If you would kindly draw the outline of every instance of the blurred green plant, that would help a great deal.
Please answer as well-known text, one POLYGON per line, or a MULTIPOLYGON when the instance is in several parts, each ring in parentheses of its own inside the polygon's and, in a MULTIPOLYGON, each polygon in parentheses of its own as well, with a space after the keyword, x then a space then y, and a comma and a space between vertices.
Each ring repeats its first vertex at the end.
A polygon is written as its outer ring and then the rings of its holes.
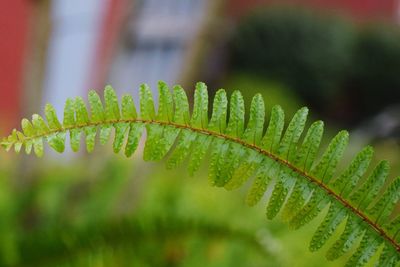
POLYGON ((127 134, 125 154, 130 157, 137 147, 143 130, 147 129, 147 140, 144 149, 144 159, 148 161, 162 160, 171 149, 171 154, 167 162, 167 168, 175 168, 190 155, 189 170, 192 174, 198 169, 210 146, 211 150, 209 180, 211 184, 231 190, 239 188, 252 177, 256 176, 247 196, 247 203, 252 206, 259 202, 266 193, 269 185, 273 185, 266 211, 268 219, 272 219, 282 210, 282 216, 295 230, 305 225, 320 214, 325 208, 329 207, 325 218, 313 236, 309 247, 311 251, 319 250, 329 239, 342 223, 346 222, 343 232, 327 252, 327 259, 332 260, 337 259, 350 250, 362 238, 358 247, 345 266, 365 266, 379 250, 379 266, 394 266, 399 262, 400 216, 394 210, 400 196, 400 178, 388 179, 389 167, 387 161, 381 161, 369 176, 365 176, 373 156, 373 148, 368 146, 361 150, 339 176, 335 177, 335 171, 348 143, 348 133, 342 130, 334 137, 317 163, 316 159, 323 133, 323 123, 319 121, 312 123, 300 145, 299 141, 307 120, 308 108, 302 108, 296 112, 283 135, 284 113, 279 105, 272 108, 269 124, 264 136, 265 109, 262 97, 258 94, 253 98, 250 109, 250 117, 245 128, 245 109, 243 97, 238 90, 231 95, 228 121, 228 101, 225 91, 221 89, 215 94, 212 115, 208 120, 208 92, 204 83, 198 83, 195 90, 193 112, 189 113, 189 104, 184 90, 179 86, 175 86, 172 95, 165 82, 159 82, 159 106, 156 112, 150 88, 146 85, 140 86, 140 116, 139 118, 131 95, 124 95, 120 104, 114 90, 108 86, 104 92, 105 107, 95 91, 89 92, 90 118, 83 98, 67 99, 64 111, 64 121, 60 123, 51 104, 45 107, 46 122, 40 115, 34 114, 31 122, 26 119, 21 120, 24 133, 14 130, 10 136, 2 141, 2 146, 8 150, 13 147, 18 153, 24 145, 26 153, 30 153, 32 146, 37 156, 43 155, 43 140, 58 152, 64 152, 66 133, 70 134, 71 146, 74 151, 79 150, 80 136, 85 132, 88 152, 93 150, 98 127, 100 131, 100 142, 104 144, 109 140, 112 129, 116 130, 112 149, 117 153, 121 150, 127 134), (383 185, 390 182, 388 187, 383 185))
POLYGON ((389 105, 399 103, 400 95, 400 31, 398 27, 384 24, 376 23, 355 26, 342 18, 301 8, 276 7, 255 11, 240 21, 230 41, 232 77, 238 72, 249 73, 280 83, 291 89, 307 103, 318 111, 344 125, 348 126, 380 111, 389 105))
MULTIPOLYGON (((3 167, 1 171, 3 197, 0 201, 2 214, 0 258, 0 266, 199 266, 212 263, 216 266, 231 266, 233 258, 243 266, 250 262, 255 266, 270 262, 272 266, 276 266, 277 256, 267 248, 253 232, 255 227, 245 227, 231 222, 215 221, 205 209, 200 209, 195 205, 181 200, 186 196, 181 192, 171 189, 163 173, 153 172, 154 180, 146 193, 141 196, 142 200, 135 204, 127 187, 132 186, 132 180, 127 179, 132 171, 132 161, 110 160, 101 168, 87 170, 86 166, 76 163, 74 169, 64 166, 59 166, 38 171, 40 179, 32 186, 21 192, 8 178, 9 173, 3 167), (129 199, 129 206, 126 210, 115 213, 116 207, 121 207, 120 202, 129 199), (193 213, 183 214, 177 212, 190 208, 193 213), (171 206, 171 201, 178 203, 171 206)), ((226 209, 237 209, 237 206, 226 207, 231 201, 221 198, 226 209)), ((197 196, 202 194, 200 186, 191 190, 197 196)), ((175 180, 175 187, 183 182, 175 180)))
POLYGON ((300 8, 271 8, 254 12, 240 22, 231 41, 232 53, 232 64, 234 69, 254 73, 266 78, 275 80, 295 90, 309 102, 320 109, 332 97, 341 84, 351 64, 349 56, 352 50, 353 40, 353 30, 348 23, 339 19, 323 15, 317 15, 311 11, 300 8))
POLYGON ((0 266, 114 266, 118 267, 129 266, 214 266, 218 267, 241 266, 297 266, 301 267, 336 266, 338 262, 330 262, 320 258, 326 251, 319 252, 317 257, 307 251, 302 244, 312 233, 313 229, 322 218, 301 230, 294 232, 278 222, 265 223, 261 204, 250 210, 237 195, 216 189, 210 190, 207 184, 206 174, 202 171, 191 179, 181 179, 182 168, 168 172, 161 166, 155 166, 145 174, 152 179, 143 179, 143 166, 135 159, 125 160, 119 157, 106 160, 93 156, 82 165, 82 160, 75 160, 69 165, 48 165, 41 167, 35 171, 36 180, 32 186, 22 188, 13 183, 12 164, 3 164, 0 170, 2 199, 0 199, 2 219, 1 231, 0 266), (13 211, 6 214, 5 210, 13 211))
MULTIPOLYGON (((253 96, 258 93, 261 93, 265 102, 265 106, 268 107, 272 107, 279 104, 285 112, 286 116, 285 117, 286 122, 289 122, 290 117, 294 115, 298 109, 304 106, 300 99, 293 91, 281 84, 250 73, 234 73, 229 76, 227 80, 223 81, 224 88, 228 88, 227 91, 232 94, 235 88, 240 88, 244 99, 245 103, 250 103, 253 96)), ((266 113, 267 118, 270 114, 270 110, 267 108, 266 113)), ((246 114, 250 111, 247 105, 246 114)))
POLYGON ((382 24, 374 25, 374 24, 363 28, 358 34, 357 40, 353 54, 353 63, 352 65, 349 85, 354 93, 349 101, 354 105, 358 107, 359 112, 366 114, 373 114, 388 105, 398 103, 400 98, 400 32, 397 25, 391 27, 382 24))

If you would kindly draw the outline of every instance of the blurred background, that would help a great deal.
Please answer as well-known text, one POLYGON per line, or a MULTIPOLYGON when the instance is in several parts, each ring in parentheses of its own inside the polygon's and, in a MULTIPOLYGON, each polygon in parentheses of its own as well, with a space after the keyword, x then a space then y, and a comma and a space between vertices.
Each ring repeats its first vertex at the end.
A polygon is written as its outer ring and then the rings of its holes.
MULTIPOLYGON (((376 158, 390 160, 394 174, 400 172, 400 0, 96 0, 1 0, 0 20, 0 132, 3 136, 18 125, 21 118, 39 112, 47 102, 53 103, 60 117, 66 97, 85 96, 89 89, 101 90, 109 83, 120 93, 131 93, 137 100, 139 83, 147 82, 156 94, 156 81, 163 80, 172 85, 181 83, 190 93, 196 81, 206 81, 212 94, 219 88, 242 91, 248 104, 255 93, 263 93, 268 113, 273 104, 279 104, 285 109, 288 120, 299 107, 306 105, 311 108, 311 119, 322 119, 327 122, 326 141, 342 128, 350 129, 352 135, 347 160, 363 145, 371 142, 376 149, 376 158)), ((206 165, 193 178, 183 169, 166 172, 163 164, 143 163, 140 148, 132 160, 113 155, 107 147, 98 147, 90 157, 85 151, 75 154, 57 155, 49 150, 43 159, 2 153, 0 164, 0 266, 339 266, 345 261, 327 262, 324 257, 325 249, 313 254, 308 251, 307 243, 323 215, 299 231, 292 231, 279 219, 267 221, 265 217, 265 201, 254 208, 246 207, 243 200, 246 191, 229 192, 208 186, 206 165)))

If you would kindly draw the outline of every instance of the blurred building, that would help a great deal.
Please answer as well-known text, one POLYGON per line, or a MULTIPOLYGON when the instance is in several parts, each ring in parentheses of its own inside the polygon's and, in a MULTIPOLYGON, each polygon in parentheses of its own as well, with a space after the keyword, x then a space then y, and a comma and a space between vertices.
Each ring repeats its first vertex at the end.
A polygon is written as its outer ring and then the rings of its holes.
POLYGON ((39 111, 39 107, 48 102, 52 103, 61 117, 65 98, 85 94, 90 89, 102 90, 104 84, 109 82, 122 91, 134 92, 142 82, 148 83, 155 89, 156 82, 160 79, 172 84, 178 82, 188 69, 184 66, 193 52, 193 44, 204 26, 210 9, 216 1, 206 0, 55 0, 32 1, 27 0, 6 1, 0 12, 0 27, 4 38, 0 45, 0 129, 6 131, 18 126, 19 118, 39 111))
POLYGON ((52 30, 49 40, 49 47, 47 55, 46 69, 42 105, 49 102, 56 106, 57 111, 61 114, 64 101, 68 97, 73 97, 78 95, 82 95, 83 91, 90 85, 89 82, 92 78, 92 71, 96 64, 102 64, 102 62, 98 62, 100 41, 102 38, 103 31, 107 30, 103 21, 106 19, 108 11, 115 1, 95 0, 82 1, 76 0, 57 0, 52 2, 51 15, 50 13, 52 30))
MULTIPOLYGON (((209 36, 209 32, 217 28, 209 25, 210 17, 215 16, 218 3, 225 3, 225 8, 231 16, 238 18, 256 7, 278 3, 298 4, 332 10, 348 15, 358 20, 383 19, 391 21, 400 21, 400 0, 231 0, 112 0, 44 0, 38 1, 24 0, 3 1, 3 7, 0 11, 0 27, 2 34, 0 45, 0 131, 8 131, 13 127, 18 127, 19 118, 39 111, 39 107, 48 102, 53 103, 61 116, 65 98, 85 94, 88 89, 102 90, 105 83, 110 83, 121 92, 129 92, 134 94, 139 84, 146 81, 154 90, 157 80, 161 79, 171 84, 181 81, 200 64, 194 60, 200 49, 217 45, 210 42, 202 47, 201 42, 209 36)), ((218 55, 203 55, 206 60, 218 58, 223 51, 218 50, 218 55)), ((218 29, 221 40, 224 29, 218 29)), ((205 67, 215 73, 213 68, 205 67)))
POLYGON ((173 84, 180 80, 185 68, 184 64, 193 46, 193 43, 199 33, 200 29, 203 25, 210 0, 147 0, 145 1, 139 1, 134 11, 128 19, 121 41, 112 66, 112 70, 110 76, 110 81, 118 90, 127 91, 133 93, 139 86, 142 82, 148 83, 151 88, 156 88, 158 80, 163 80, 169 84, 173 84))
POLYGON ((94 60, 102 47, 101 36, 109 29, 105 25, 115 5, 123 2, 123 0, 90 0, 86 1, 72 0, 47 0, 39 1, 17 0, 15 1, 4 1, 0 16, 0 25, 3 36, 0 46, 0 113, 1 129, 7 131, 12 127, 17 127, 19 117, 37 112, 40 105, 48 101, 54 102, 56 107, 60 111, 61 101, 65 101, 65 97, 81 94, 82 88, 88 86, 93 67, 100 62, 94 60))

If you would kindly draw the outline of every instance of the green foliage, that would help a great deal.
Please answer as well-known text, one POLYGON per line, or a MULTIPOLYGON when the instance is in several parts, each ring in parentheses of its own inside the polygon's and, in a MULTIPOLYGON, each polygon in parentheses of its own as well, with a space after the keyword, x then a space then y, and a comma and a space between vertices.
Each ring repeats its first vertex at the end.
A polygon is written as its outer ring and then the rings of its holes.
MULTIPOLYGON (((254 95, 261 93, 266 107, 271 107, 279 104, 288 116, 287 115, 286 119, 290 118, 300 107, 305 106, 299 100, 298 96, 295 94, 294 90, 290 90, 289 88, 282 86, 282 83, 273 82, 264 76, 262 77, 255 75, 252 73, 234 73, 229 75, 227 79, 222 82, 228 93, 233 92, 229 89, 240 88, 241 92, 242 92, 245 103, 250 103, 254 95)), ((269 117, 271 109, 266 109, 266 116, 269 117)), ((245 112, 249 112, 248 105, 245 112)))
POLYGON ((2 218, 0 225, 0 266, 39 266, 43 267, 64 266, 106 266, 110 267, 155 266, 213 266, 217 267, 230 266, 262 266, 269 267, 298 265, 306 267, 335 266, 336 262, 328 262, 320 257, 325 251, 319 251, 318 256, 308 252, 301 242, 313 232, 314 224, 296 232, 288 231, 287 226, 276 221, 266 224, 261 205, 250 210, 235 194, 207 187, 204 170, 198 172, 195 179, 181 179, 182 168, 166 172, 162 165, 155 165, 151 168, 142 169, 140 158, 124 159, 122 155, 106 159, 97 153, 83 162, 82 159, 72 160, 74 165, 48 163, 27 174, 36 181, 21 190, 21 185, 14 184, 12 167, 13 157, 7 158, 0 166, 0 203, 2 218))
POLYGON ((303 8, 269 8, 255 11, 243 19, 239 24, 231 40, 231 54, 233 67, 237 70, 250 72, 283 83, 308 98, 318 99, 319 103, 324 100, 329 100, 342 80, 351 63, 351 59, 347 56, 351 53, 352 43, 352 30, 342 20, 316 14, 303 8))
POLYGON ((294 228, 299 228, 318 216, 325 207, 329 206, 328 212, 311 241, 310 248, 313 252, 322 247, 340 224, 345 223, 345 228, 341 236, 329 250, 328 259, 335 259, 351 249, 361 236, 361 241, 347 265, 352 266, 361 266, 368 262, 380 247, 385 246, 379 260, 379 266, 394 266, 399 260, 399 219, 394 216, 395 206, 400 197, 400 177, 392 181, 387 179, 387 162, 379 163, 368 178, 363 179, 372 157, 373 150, 368 146, 359 153, 345 170, 338 175, 337 167, 348 143, 349 136, 346 131, 339 132, 330 143, 320 159, 315 161, 324 125, 319 121, 313 123, 307 132, 304 141, 299 142, 306 123, 308 108, 302 108, 296 113, 284 131, 284 112, 279 106, 273 107, 265 135, 263 129, 265 112, 262 98, 259 94, 254 97, 250 110, 250 118, 246 126, 244 101, 240 91, 232 93, 227 119, 227 99, 223 90, 217 91, 210 123, 208 116, 208 93, 204 83, 197 83, 191 117, 186 95, 180 87, 175 87, 172 94, 165 83, 159 82, 159 110, 156 112, 151 91, 147 85, 140 86, 140 115, 137 116, 132 99, 123 96, 121 107, 114 91, 109 86, 104 90, 104 107, 99 96, 93 91, 89 92, 90 116, 80 98, 66 101, 63 125, 59 124, 51 107, 47 107, 48 124, 38 115, 33 115, 31 123, 25 118, 22 122, 23 133, 15 130, 0 143, 7 151, 13 147, 18 153, 23 145, 29 154, 32 143, 37 156, 42 156, 45 139, 57 151, 61 152, 65 141, 65 136, 69 131, 71 138, 71 146, 74 151, 78 150, 82 133, 92 142, 98 130, 100 143, 106 143, 115 129, 113 148, 116 153, 124 146, 126 156, 132 155, 138 144, 143 129, 146 128, 147 138, 143 154, 144 160, 160 160, 172 151, 166 166, 175 167, 189 157, 189 172, 194 173, 210 149, 210 184, 231 190, 240 187, 254 176, 254 181, 246 201, 252 205, 256 204, 270 187, 272 194, 267 196, 269 200, 266 212, 268 218, 272 219, 283 209, 282 216, 294 228), (386 188, 381 185, 386 182, 391 184, 386 188), (55 143, 53 137, 58 136, 55 143))
POLYGON ((389 104, 397 103, 400 96, 400 74, 399 76, 400 64, 400 32, 397 25, 390 26, 381 24, 371 25, 362 29, 357 36, 357 41, 354 48, 353 57, 353 62, 351 70, 351 89, 355 89, 353 99, 359 95, 363 96, 358 104, 360 112, 368 114, 379 111, 389 104))
MULTIPOLYGON (((373 115, 385 108, 390 104, 397 104, 400 97, 400 31, 398 25, 370 22, 366 25, 352 23, 331 14, 322 14, 302 8, 277 7, 258 10, 240 20, 230 40, 230 48, 231 66, 234 73, 243 73, 274 81, 286 86, 324 115, 347 124, 362 121, 365 117, 373 115)), ((248 88, 241 86, 242 90, 248 88)), ((232 86, 238 86, 235 82, 232 86)))

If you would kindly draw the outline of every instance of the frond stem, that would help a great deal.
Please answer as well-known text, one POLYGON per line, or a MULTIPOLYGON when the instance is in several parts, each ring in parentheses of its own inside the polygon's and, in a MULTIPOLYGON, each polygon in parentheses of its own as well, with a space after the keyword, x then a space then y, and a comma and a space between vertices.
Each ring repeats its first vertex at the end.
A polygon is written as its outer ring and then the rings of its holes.
POLYGON ((52 130, 42 134, 28 137, 20 141, 22 142, 38 138, 42 138, 58 132, 66 132, 73 129, 86 128, 84 127, 97 126, 119 123, 132 123, 155 124, 167 126, 172 126, 181 129, 189 130, 198 133, 207 135, 237 143, 245 147, 253 150, 277 162, 287 166, 289 168, 323 189, 326 193, 330 195, 334 198, 354 214, 370 225, 372 229, 394 246, 397 251, 400 252, 400 244, 396 242, 396 240, 388 235, 379 225, 379 224, 371 220, 366 214, 354 207, 345 199, 331 189, 321 181, 295 166, 286 160, 281 158, 274 154, 254 144, 248 143, 238 138, 227 135, 206 129, 196 128, 189 125, 171 122, 136 118, 137 119, 128 119, 110 120, 99 122, 90 122, 69 127, 64 127, 56 130, 52 130))

